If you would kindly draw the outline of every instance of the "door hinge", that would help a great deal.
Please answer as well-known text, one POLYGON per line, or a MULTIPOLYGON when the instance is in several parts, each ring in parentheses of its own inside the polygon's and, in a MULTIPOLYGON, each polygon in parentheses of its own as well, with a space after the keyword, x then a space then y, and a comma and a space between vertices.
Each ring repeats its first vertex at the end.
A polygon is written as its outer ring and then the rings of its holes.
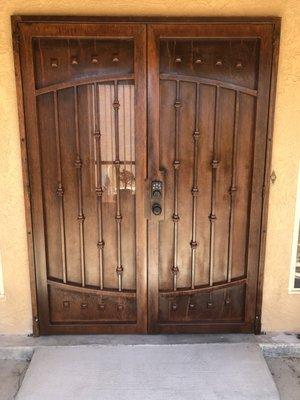
POLYGON ((270 176, 270 180, 272 184, 274 184, 277 178, 277 176, 274 170, 273 169, 270 176))

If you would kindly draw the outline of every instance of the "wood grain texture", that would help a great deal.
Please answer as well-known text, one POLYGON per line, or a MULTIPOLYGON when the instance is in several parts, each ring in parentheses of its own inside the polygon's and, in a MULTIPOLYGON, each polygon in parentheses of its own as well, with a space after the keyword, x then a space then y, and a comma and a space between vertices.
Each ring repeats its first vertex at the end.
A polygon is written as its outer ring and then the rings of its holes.
POLYGON ((33 307, 38 306, 41 333, 147 332, 166 332, 240 332, 259 331, 264 233, 266 217, 266 171, 270 156, 266 138, 271 136, 277 52, 273 53, 273 30, 279 26, 278 19, 240 20, 187 19, 176 24, 170 20, 119 20, 120 24, 111 24, 109 19, 98 22, 97 18, 77 19, 43 17, 40 24, 38 18, 15 18, 15 28, 18 32, 22 64, 16 54, 16 61, 22 73, 22 82, 19 73, 19 92, 23 89, 24 105, 19 105, 20 121, 26 132, 28 160, 24 159, 33 196, 27 203, 28 226, 32 226, 34 238, 31 271, 33 286, 36 275, 37 299, 33 290, 33 307), (162 216, 154 216, 148 209, 151 204, 146 193, 145 179, 163 181, 162 216), (146 83, 148 88, 146 105, 146 83))
POLYGON ((152 103, 149 109, 149 142, 159 146, 159 153, 149 154, 149 171, 159 169, 164 171, 165 193, 165 217, 151 233, 149 244, 153 251, 149 269, 157 281, 149 293, 149 313, 154 319, 150 324, 151 332, 192 332, 209 330, 206 312, 212 331, 236 329, 236 324, 239 320, 240 331, 253 331, 255 323, 255 301, 257 294, 256 283, 260 248, 258 235, 262 212, 261 205, 264 171, 264 146, 267 129, 269 87, 271 72, 270 54, 272 54, 272 28, 261 25, 208 26, 202 25, 177 26, 158 24, 149 26, 148 61, 152 68, 156 68, 157 76, 152 70, 149 82, 152 103), (190 251, 190 237, 195 230, 193 220, 193 203, 188 201, 188 193, 193 190, 193 146, 186 140, 191 136, 195 118, 195 106, 197 102, 197 84, 200 90, 199 121, 199 190, 196 228, 198 233, 196 258, 190 251), (172 280, 173 262, 172 250, 177 249, 175 239, 178 234, 178 245, 176 286, 172 280), (178 158, 180 162, 179 175, 172 177, 174 159, 171 154, 178 155, 177 146, 181 150, 178 158), (180 121, 171 109, 178 100, 178 87, 180 87, 180 121), (178 211, 179 219, 177 231, 172 232, 172 210, 178 211), (243 291, 229 290, 231 282, 244 281, 243 291), (167 303, 161 300, 162 293, 184 299, 167 303), (204 291, 206 299, 194 301, 194 296, 204 291), (194 277, 191 283, 191 264, 194 277))
POLYGON ((144 197, 145 161, 146 152, 145 111, 145 27, 137 25, 132 26, 79 26, 75 33, 70 25, 65 25, 62 31, 59 27, 38 25, 21 27, 21 45, 27 65, 22 65, 23 85, 27 88, 24 102, 27 132, 30 142, 30 179, 32 186, 32 213, 34 217, 36 270, 41 333, 72 332, 65 327, 70 323, 76 326, 74 332, 128 331, 141 333, 146 327, 145 298, 147 294, 145 288, 146 265, 145 258, 146 221, 136 205, 144 197), (124 235, 121 243, 121 229, 116 229, 121 215, 128 235, 124 235), (128 264, 122 282, 119 271, 122 266, 122 255, 128 264), (115 289, 123 290, 124 285, 125 296, 111 296, 115 289), (102 291, 105 298, 105 306, 98 304, 102 291), (133 112, 135 102, 139 102, 141 106, 138 113, 133 112), (99 209, 98 195, 101 190, 103 208, 99 209), (99 246, 106 257, 102 257, 99 266, 99 246), (100 140, 101 128, 104 128, 102 144, 100 140), (52 282, 57 282, 62 286, 54 288, 52 282), (47 38, 31 39, 46 34, 47 38), (139 160, 135 161, 135 154, 140 154, 139 160), (112 269, 114 257, 118 261, 112 269), (113 171, 116 165, 118 170, 116 176, 113 171), (71 32, 72 38, 65 39, 58 36, 69 37, 71 32), (107 149, 111 142, 112 153, 107 149), (35 91, 36 101, 31 100, 35 91), (128 298, 128 292, 136 294, 128 298), (105 222, 100 219, 104 212, 105 222), (80 285, 82 290, 73 290, 80 285), (140 235, 136 241, 136 230, 140 235))

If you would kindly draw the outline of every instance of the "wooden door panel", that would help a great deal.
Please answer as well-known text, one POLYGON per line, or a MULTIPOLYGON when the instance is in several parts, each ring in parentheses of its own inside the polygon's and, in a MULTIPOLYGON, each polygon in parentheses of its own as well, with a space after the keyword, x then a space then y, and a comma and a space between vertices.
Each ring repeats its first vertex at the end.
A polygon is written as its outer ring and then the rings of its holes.
POLYGON ((125 296, 105 293, 101 293, 94 291, 80 291, 76 288, 65 288, 54 283, 49 286, 50 317, 51 322, 63 324, 70 323, 82 324, 86 323, 90 324, 97 323, 99 324, 126 323, 136 324, 137 304, 135 295, 125 296))
POLYGON ((160 297, 159 312, 159 320, 161 323, 198 324, 206 324, 225 323, 229 321, 242 323, 244 319, 245 286, 244 284, 236 286, 230 287, 226 289, 218 289, 213 295, 210 293, 196 293, 193 295, 184 295, 176 297, 162 296, 160 297))
POLYGON ((36 88, 38 89, 56 84, 60 84, 76 80, 95 76, 100 77, 107 77, 107 75, 125 75, 134 73, 134 44, 132 40, 126 38, 119 40, 103 39, 95 38, 91 39, 87 38, 72 38, 64 39, 56 37, 54 38, 33 38, 33 49, 35 80, 36 88))
POLYGON ((145 254, 146 224, 143 211, 135 205, 144 200, 145 160, 146 152, 145 107, 145 27, 138 25, 128 25, 121 27, 97 24, 83 25, 34 25, 24 25, 21 32, 23 57, 26 61, 23 66, 24 80, 25 106, 34 105, 33 114, 27 114, 29 163, 32 192, 34 235, 44 238, 44 243, 36 243, 36 258, 38 301, 42 333, 111 332, 140 332, 145 330, 147 317, 145 280, 146 274, 145 254), (134 111, 139 103, 139 113, 134 111))
POLYGON ((209 39, 204 38, 200 40, 196 38, 192 40, 180 38, 180 33, 176 39, 162 39, 160 42, 160 73, 165 74, 177 74, 187 76, 201 77, 203 79, 217 80, 225 83, 229 83, 243 86, 250 89, 257 89, 259 50, 259 42, 256 38, 230 39, 227 38, 209 39))
POLYGON ((164 185, 163 216, 157 219, 153 216, 150 223, 150 270, 157 268, 157 273, 149 277, 152 290, 149 294, 150 329, 155 332, 189 332, 213 330, 251 331, 254 325, 255 309, 251 303, 256 294, 256 281, 259 259, 259 242, 254 243, 260 221, 259 213, 262 203, 264 161, 262 155, 266 145, 266 133, 267 113, 262 99, 267 97, 271 68, 268 55, 272 50, 271 29, 257 25, 249 29, 244 26, 187 26, 153 25, 149 27, 149 41, 148 48, 150 101, 159 105, 150 109, 149 141, 151 148, 155 146, 158 139, 159 151, 149 154, 149 171, 155 178, 160 175, 164 185))

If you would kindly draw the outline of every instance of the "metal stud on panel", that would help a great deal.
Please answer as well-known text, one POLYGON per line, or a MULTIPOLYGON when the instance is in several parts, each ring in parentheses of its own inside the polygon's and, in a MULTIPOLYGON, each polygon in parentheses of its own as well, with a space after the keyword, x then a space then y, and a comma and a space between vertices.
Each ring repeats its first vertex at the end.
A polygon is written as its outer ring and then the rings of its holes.
POLYGON ((50 62, 52 68, 57 68, 58 66, 58 59, 54 58, 52 58, 50 62))
POLYGON ((78 65, 79 63, 77 57, 72 57, 71 60, 71 64, 74 65, 78 65))
POLYGON ((207 308, 212 308, 213 306, 213 302, 212 301, 208 301, 207 304, 207 308))
POLYGON ((68 301, 63 301, 63 308, 70 308, 70 302, 68 301))

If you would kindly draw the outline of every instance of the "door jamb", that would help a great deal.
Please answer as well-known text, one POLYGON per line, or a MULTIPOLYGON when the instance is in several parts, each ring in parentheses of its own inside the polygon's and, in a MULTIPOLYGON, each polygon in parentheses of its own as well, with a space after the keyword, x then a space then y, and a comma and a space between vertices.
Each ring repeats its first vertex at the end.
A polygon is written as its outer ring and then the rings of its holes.
POLYGON ((264 183, 262 197, 261 229, 260 232, 260 242, 259 259, 258 272, 257 289, 255 318, 254 333, 258 335, 261 333, 262 323, 261 325, 262 311, 263 289, 266 248, 266 239, 268 216, 269 201, 270 181, 271 164, 272 158, 273 137, 274 125, 274 120, 276 97, 277 78, 280 41, 281 25, 280 19, 273 24, 273 49, 271 71, 271 77, 269 97, 269 105, 268 126, 266 136, 265 168, 264 171, 264 183))
POLYGON ((38 310, 36 276, 36 268, 34 252, 34 244, 33 231, 31 195, 29 175, 29 170, 27 150, 26 134, 24 108, 23 93, 20 53, 20 44, 19 17, 12 17, 13 54, 14 59, 17 99, 17 104, 19 125, 21 153, 22 171, 25 209, 26 229, 27 239, 28 255, 29 271, 31 294, 32 318, 32 322, 33 336, 39 336, 40 332, 38 310))

